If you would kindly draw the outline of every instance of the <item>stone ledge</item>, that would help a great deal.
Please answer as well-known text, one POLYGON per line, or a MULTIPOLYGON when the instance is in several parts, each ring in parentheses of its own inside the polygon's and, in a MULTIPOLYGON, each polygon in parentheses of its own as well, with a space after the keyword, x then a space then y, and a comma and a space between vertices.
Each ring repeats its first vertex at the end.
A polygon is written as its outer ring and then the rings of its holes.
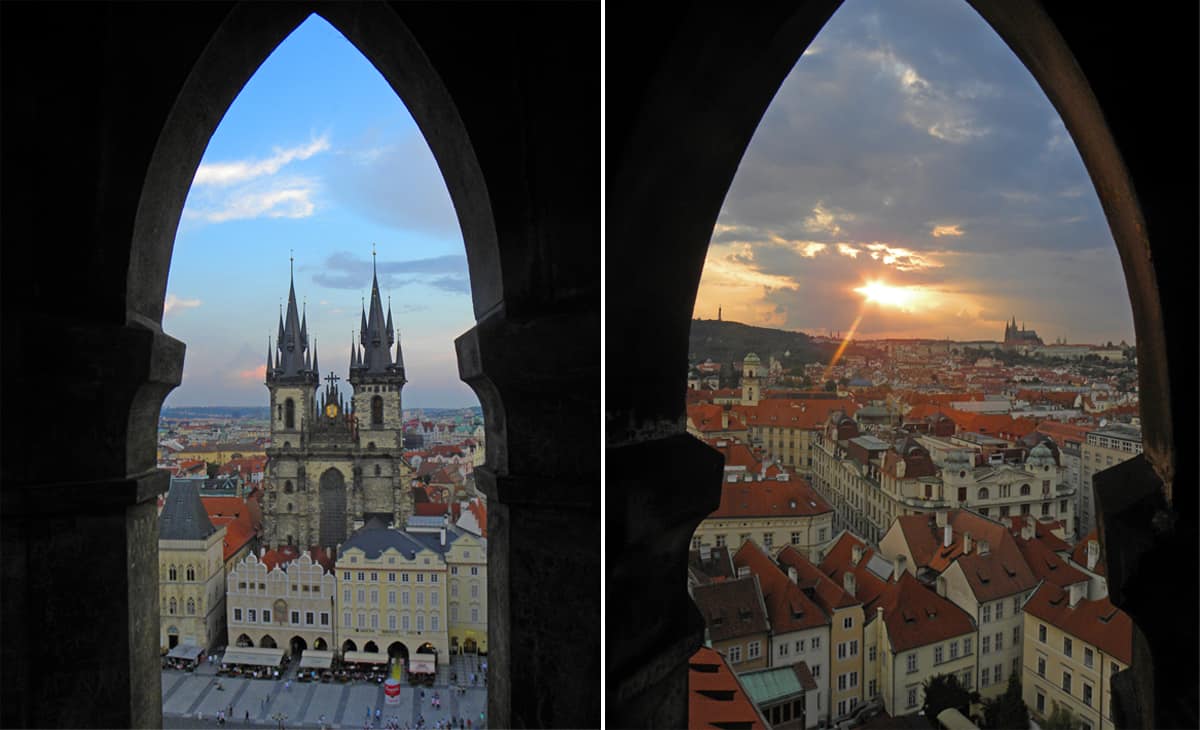
POLYGON ((166 492, 170 485, 170 472, 156 469, 149 472, 128 478, 98 481, 45 483, 37 484, 6 484, 0 492, 0 507, 6 520, 19 517, 47 515, 66 512, 88 512, 95 509, 126 507, 147 502, 166 492))

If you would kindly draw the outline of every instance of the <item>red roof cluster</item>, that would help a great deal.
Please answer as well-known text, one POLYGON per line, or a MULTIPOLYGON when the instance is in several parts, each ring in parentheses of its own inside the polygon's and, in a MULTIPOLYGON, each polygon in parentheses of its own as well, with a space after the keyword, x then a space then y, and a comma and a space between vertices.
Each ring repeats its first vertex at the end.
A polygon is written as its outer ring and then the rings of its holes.
POLYGON ((732 559, 736 568, 747 567, 759 578, 759 583, 772 630, 776 635, 784 633, 812 628, 830 623, 829 619, 815 603, 805 595, 797 583, 793 583, 754 541, 746 541, 732 559))
POLYGON ((230 496, 201 496, 201 500, 212 524, 217 527, 226 526, 226 534, 223 546, 223 559, 227 561, 235 555, 261 532, 262 524, 261 506, 257 500, 246 499, 230 496))
POLYGON ((921 583, 910 573, 905 571, 896 583, 889 584, 882 594, 879 604, 884 610, 883 618, 888 630, 888 636, 894 652, 900 652, 974 632, 975 628, 972 619, 964 610, 921 583))
POLYGON ((740 414, 748 426, 763 427, 813 429, 821 427, 832 412, 839 411, 851 416, 858 410, 858 406, 854 401, 847 399, 770 399, 761 401, 756 405, 732 405, 733 412, 740 414))

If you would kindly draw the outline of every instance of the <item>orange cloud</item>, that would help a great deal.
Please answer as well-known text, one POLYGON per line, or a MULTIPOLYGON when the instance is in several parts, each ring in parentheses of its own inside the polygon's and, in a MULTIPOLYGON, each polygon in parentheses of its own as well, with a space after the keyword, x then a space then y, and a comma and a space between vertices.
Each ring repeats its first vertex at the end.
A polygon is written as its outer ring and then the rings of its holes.
POLYGON ((266 369, 266 365, 262 364, 254 368, 240 371, 236 373, 237 378, 241 380, 252 381, 261 381, 265 380, 266 369))
POLYGON ((936 238, 947 236, 959 237, 963 235, 963 232, 958 224, 952 225, 936 225, 931 231, 931 235, 936 238))

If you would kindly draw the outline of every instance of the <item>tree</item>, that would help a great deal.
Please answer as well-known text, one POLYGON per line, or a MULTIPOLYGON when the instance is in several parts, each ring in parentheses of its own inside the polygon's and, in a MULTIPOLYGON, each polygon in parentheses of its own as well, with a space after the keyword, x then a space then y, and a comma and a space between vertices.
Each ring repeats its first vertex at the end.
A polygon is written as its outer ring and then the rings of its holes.
POLYGON ((999 697, 984 703, 984 727, 1007 730, 1011 729, 1028 730, 1030 723, 1028 708, 1023 702, 1020 681, 1017 673, 1013 672, 1009 675, 1007 690, 999 697))
POLYGON ((1044 730, 1078 730, 1083 726, 1069 708, 1054 701, 1051 714, 1039 726, 1044 730))
POLYGON ((972 692, 964 687, 955 674, 942 674, 931 677, 923 683, 924 695, 924 704, 922 709, 927 720, 935 727, 939 727, 936 716, 945 709, 952 707, 958 709, 965 717, 969 715, 971 702, 979 700, 978 692, 972 692))

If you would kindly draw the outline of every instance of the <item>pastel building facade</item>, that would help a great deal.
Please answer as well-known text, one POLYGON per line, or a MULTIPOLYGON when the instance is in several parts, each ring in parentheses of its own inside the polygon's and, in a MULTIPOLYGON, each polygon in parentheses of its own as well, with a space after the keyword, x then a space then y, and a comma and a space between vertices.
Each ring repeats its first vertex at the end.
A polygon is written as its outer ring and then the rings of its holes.
POLYGON ((178 645, 192 645, 208 651, 225 643, 225 573, 223 556, 226 528, 213 526, 204 507, 196 483, 185 481, 172 483, 159 518, 159 561, 160 647, 164 652, 178 645))

